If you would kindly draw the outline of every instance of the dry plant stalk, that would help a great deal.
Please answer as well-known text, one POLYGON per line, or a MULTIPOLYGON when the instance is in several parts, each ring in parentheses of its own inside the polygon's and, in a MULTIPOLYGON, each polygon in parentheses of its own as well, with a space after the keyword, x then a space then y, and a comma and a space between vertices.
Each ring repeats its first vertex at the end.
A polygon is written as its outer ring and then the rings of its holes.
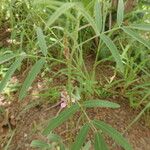
POLYGON ((66 59, 69 60, 71 55, 70 52, 69 45, 68 47, 69 43, 68 45, 68 40, 66 36, 65 34, 63 42, 64 46, 64 50, 63 53, 66 59))

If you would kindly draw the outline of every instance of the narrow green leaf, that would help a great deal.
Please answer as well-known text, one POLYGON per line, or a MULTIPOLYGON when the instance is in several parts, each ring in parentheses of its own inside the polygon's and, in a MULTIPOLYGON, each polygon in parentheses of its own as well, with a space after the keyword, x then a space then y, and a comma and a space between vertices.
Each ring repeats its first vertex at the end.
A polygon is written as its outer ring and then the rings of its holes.
MULTIPOLYGON (((47 127, 46 128, 43 132, 44 135, 48 135, 49 133, 60 125, 67 120, 80 109, 79 105, 75 104, 76 105, 73 105, 69 108, 68 108, 61 113, 56 117, 50 120, 47 127)), ((118 104, 106 101, 100 100, 93 100, 89 101, 86 101, 82 103, 82 106, 87 108, 98 107, 105 107, 116 108, 121 107, 118 104)))
POLYGON ((22 61, 24 57, 22 56, 21 56, 17 59, 16 60, 10 67, 5 76, 2 80, 0 84, 0 92, 2 92, 2 91, 10 79, 11 77, 14 73, 16 69, 20 66, 22 61))
POLYGON ((117 48, 113 42, 109 37, 104 34, 101 34, 100 37, 109 49, 111 51, 112 55, 114 58, 117 64, 117 66, 123 74, 124 70, 124 67, 121 57, 117 48))
POLYGON ((60 150, 65 150, 65 146, 62 139, 59 135, 52 133, 50 133, 47 138, 52 142, 57 142, 58 143, 60 147, 59 146, 60 150))
POLYGON ((90 128, 91 127, 87 124, 85 124, 81 129, 76 138, 74 143, 73 144, 71 148, 71 150, 80 150, 85 141, 87 135, 90 128))
POLYGON ((70 3, 72 2, 68 3, 70 2, 64 4, 60 7, 51 15, 46 24, 46 27, 48 27, 52 25, 58 18, 68 10, 73 7, 74 7, 76 3, 70 3))
MULTIPOLYGON (((126 130, 127 130, 132 126, 133 126, 134 123, 137 122, 144 113, 146 110, 150 108, 150 101, 141 111, 132 121, 127 127, 126 130)), ((150 93, 148 93, 148 95, 149 97, 150 93)))
POLYGON ((58 142, 62 140, 60 136, 56 134, 52 133, 51 133, 46 137, 51 141, 53 141, 58 142))
POLYGON ((121 26, 123 21, 124 15, 124 4, 123 0, 119 0, 118 3, 117 16, 117 23, 120 27, 121 26))
POLYGON ((46 59, 42 58, 36 62, 30 71, 25 80, 22 87, 19 95, 19 99, 22 100, 25 96, 28 89, 31 85, 34 80, 42 68, 45 62, 45 60, 46 59))
POLYGON ((96 132, 94 136, 94 150, 109 150, 105 141, 101 134, 98 132, 96 132))
POLYGON ((95 120, 94 119, 93 123, 96 127, 104 132, 108 133, 109 135, 110 136, 116 141, 118 145, 122 146, 125 150, 132 150, 132 148, 128 142, 121 134, 122 133, 120 133, 115 129, 113 128, 109 125, 101 121, 95 120))
POLYGON ((83 146, 82 150, 90 150, 91 148, 91 141, 87 141, 89 142, 86 142, 84 148, 83 146))
POLYGON ((102 30, 103 25, 102 22, 102 10, 101 6, 102 8, 101 3, 99 0, 96 0, 94 8, 94 12, 95 20, 97 27, 99 30, 99 34, 102 30))
POLYGON ((131 28, 145 31, 150 31, 150 24, 145 24, 147 23, 143 24, 145 23, 141 24, 133 24, 129 26, 131 28))
POLYGON ((36 30, 38 42, 40 48, 42 53, 43 53, 44 56, 48 55, 47 54, 47 47, 45 39, 45 37, 41 28, 39 27, 37 27, 36 30))
POLYGON ((122 27, 122 30, 126 33, 132 37, 136 40, 143 44, 148 48, 150 49, 150 43, 144 39, 137 33, 130 29, 126 27, 122 27))
POLYGON ((10 150, 10 145, 14 136, 16 132, 16 128, 15 130, 13 130, 10 138, 7 142, 7 144, 4 148, 4 150, 10 150))
POLYGON ((0 64, 1 64, 10 60, 14 58, 16 55, 12 53, 8 53, 10 54, 5 54, 0 56, 0 64))
POLYGON ((100 33, 99 31, 100 31, 97 26, 95 21, 86 10, 87 9, 82 8, 84 7, 78 6, 77 5, 76 9, 81 12, 82 15, 88 22, 92 27, 96 34, 97 35, 101 34, 100 33))
POLYGON ((111 102, 104 100, 88 100, 90 101, 86 101, 82 104, 83 106, 88 108, 93 107, 100 107, 113 108, 118 108, 121 106, 119 104, 111 102))
POLYGON ((33 140, 30 145, 31 147, 36 148, 42 148, 43 149, 47 148, 51 149, 51 146, 45 142, 43 141, 37 140, 33 140))
MULTIPOLYGON (((34 5, 37 6, 35 5, 40 6, 44 6, 42 5, 49 6, 51 9, 51 6, 55 6, 59 6, 63 4, 63 2, 56 0, 55 1, 53 0, 54 1, 48 0, 33 0, 32 3, 33 7, 34 5)), ((54 7, 52 7, 52 8, 53 8, 54 7)))
POLYGON ((77 105, 72 105, 71 107, 65 110, 56 117, 50 120, 47 127, 46 128, 43 132, 44 135, 47 135, 53 130, 59 126, 64 122, 69 119, 72 115, 76 113, 76 112, 79 108, 79 106, 77 105))

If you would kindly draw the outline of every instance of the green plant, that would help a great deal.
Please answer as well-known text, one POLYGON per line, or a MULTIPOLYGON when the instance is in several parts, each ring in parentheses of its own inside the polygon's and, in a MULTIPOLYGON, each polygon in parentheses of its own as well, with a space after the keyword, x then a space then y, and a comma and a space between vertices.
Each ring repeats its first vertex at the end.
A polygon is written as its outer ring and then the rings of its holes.
MULTIPOLYGON (((96 149, 107 149, 101 131, 106 132, 122 146, 126 149, 132 149, 125 140, 119 133, 108 125, 100 121, 90 120, 86 113, 85 108, 93 107, 110 104, 110 102, 104 101, 86 101, 86 99, 92 99, 96 96, 100 97, 104 97, 112 86, 122 86, 122 95, 128 98, 132 106, 143 104, 147 106, 149 102, 147 99, 149 95, 149 84, 145 84, 149 75, 149 71, 148 64, 150 44, 141 31, 150 31, 150 25, 147 23, 141 24, 137 24, 137 21, 129 21, 127 26, 125 22, 126 16, 124 12, 124 0, 119 0, 118 7, 117 6, 115 21, 112 22, 113 11, 111 7, 111 3, 107 1, 92 0, 91 2, 85 0, 81 1, 59 1, 55 0, 51 1, 47 0, 36 0, 32 2, 28 0, 24 1, 17 0, 9 2, 8 12, 10 16, 10 23, 13 30, 10 38, 20 42, 20 44, 12 46, 13 51, 6 53, 2 53, 0 57, 0 64, 4 64, 8 69, 0 84, 0 91, 1 93, 8 84, 10 79, 17 70, 20 71, 21 67, 28 69, 28 64, 30 63, 31 68, 23 84, 19 93, 19 99, 22 100, 26 97, 28 89, 32 84, 37 76, 46 69, 51 73, 52 83, 55 78, 67 77, 66 78, 65 84, 58 83, 60 87, 66 87, 70 99, 73 97, 71 96, 79 97, 83 102, 75 101, 76 105, 70 100, 68 104, 68 108, 50 122, 50 125, 45 130, 46 135, 47 135, 79 110, 83 113, 88 121, 81 129, 75 143, 77 142, 80 149, 84 142, 89 130, 92 129, 94 134, 94 141, 90 140, 94 143, 96 149), (115 81, 107 82, 104 90, 96 79, 98 65, 105 61, 112 62, 111 67, 121 79, 115 81), (86 63, 87 56, 91 50, 94 57, 90 69, 86 63), (61 66, 57 72, 50 69, 58 66, 61 66), (140 53, 136 50, 140 45, 140 53), (137 86, 139 80, 141 85, 137 86), (80 135, 84 135, 81 140, 80 135), (140 78, 145 81, 140 81, 140 78), (140 102, 139 97, 142 98, 140 102)), ((30 145, 45 148, 49 148, 52 146, 48 143, 45 143, 41 141, 35 141, 30 145)), ((56 98, 55 95, 51 94, 48 89, 49 96, 56 98)), ((56 97, 58 96, 58 92, 56 89, 56 97)), ((114 90, 110 95, 117 92, 114 90)), ((61 142, 57 142, 55 143, 62 144, 61 142)))
MULTIPOLYGON (((59 126, 65 121, 78 111, 82 111, 85 116, 87 120, 87 123, 82 126, 74 142, 69 149, 76 150, 81 149, 85 141, 87 135, 90 129, 90 127, 93 132, 94 136, 94 140, 92 140, 92 143, 94 143, 94 146, 95 150, 102 149, 108 149, 108 148, 102 136, 105 133, 109 134, 115 141, 125 149, 128 150, 132 149, 130 145, 128 143, 122 136, 121 134, 109 125, 101 121, 95 120, 91 120, 88 116, 85 110, 85 108, 99 107, 118 108, 119 106, 119 105, 108 101, 96 100, 88 100, 90 101, 86 101, 81 104, 78 102, 65 110, 56 117, 50 120, 50 121, 47 127, 43 132, 44 135, 49 136, 54 129, 59 126)), ((48 149, 52 148, 52 144, 50 145, 41 141, 36 141, 38 140, 34 141, 31 144, 32 147, 41 148, 41 149, 48 148, 48 149)), ((59 140, 59 138, 56 139, 59 140)))

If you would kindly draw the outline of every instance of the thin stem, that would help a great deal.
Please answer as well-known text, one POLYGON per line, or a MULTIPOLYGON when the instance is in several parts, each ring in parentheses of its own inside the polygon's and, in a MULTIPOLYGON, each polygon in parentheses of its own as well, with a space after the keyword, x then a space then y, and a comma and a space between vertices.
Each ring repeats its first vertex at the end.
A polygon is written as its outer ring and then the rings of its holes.
POLYGON ((91 120, 82 106, 78 101, 76 101, 79 106, 81 109, 81 110, 85 116, 92 128, 93 132, 97 132, 97 130, 93 124, 91 120))

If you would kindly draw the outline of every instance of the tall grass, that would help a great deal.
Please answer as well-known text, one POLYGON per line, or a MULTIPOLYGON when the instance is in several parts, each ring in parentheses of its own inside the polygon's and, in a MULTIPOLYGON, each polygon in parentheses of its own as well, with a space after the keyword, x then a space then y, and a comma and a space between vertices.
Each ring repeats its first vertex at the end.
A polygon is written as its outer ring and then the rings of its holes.
MULTIPOLYGON (((112 15, 110 3, 108 1, 104 2, 97 0, 89 2, 85 0, 80 2, 73 1, 71 2, 65 1, 47 0, 43 1, 39 0, 33 1, 17 1, 9 1, 9 7, 8 12, 10 16, 9 19, 12 30, 11 38, 20 42, 20 44, 12 47, 15 51, 10 54, 3 52, 1 53, 0 62, 6 64, 8 60, 14 61, 8 70, 5 76, 0 83, 0 91, 4 90, 15 71, 19 68, 24 59, 33 63, 34 63, 21 87, 19 94, 19 99, 23 100, 27 94, 27 91, 34 81, 38 74, 45 70, 45 66, 52 64, 62 64, 66 67, 61 68, 59 72, 55 73, 52 78, 65 75, 67 79, 66 87, 70 98, 68 105, 68 108, 50 121, 48 126, 44 131, 44 133, 47 137, 57 127, 63 123, 70 117, 78 111, 82 112, 87 120, 87 122, 80 130, 71 148, 79 150, 85 142, 86 137, 90 129, 92 129, 94 136, 93 142, 95 150, 108 148, 103 138, 103 132, 107 132, 115 141, 125 149, 128 150, 132 149, 128 142, 123 138, 121 134, 110 126, 103 122, 95 120, 90 120, 86 112, 85 108, 94 107, 100 107, 119 108, 117 104, 106 101, 99 100, 87 101, 89 98, 93 98, 96 93, 97 95, 100 86, 96 80, 96 70, 101 62, 108 60, 113 63, 112 67, 121 78, 121 82, 113 82, 108 85, 110 89, 114 84, 121 83, 124 91, 124 96, 128 97, 132 106, 134 101, 139 104, 145 102, 148 104, 147 98, 149 94, 148 90, 149 84, 141 84, 140 89, 146 89, 145 94, 139 97, 143 97, 141 101, 133 100, 138 91, 139 87, 135 83, 142 78, 149 77, 149 71, 147 67, 150 46, 149 41, 145 39, 139 30, 150 31, 150 24, 143 24, 129 23, 129 25, 125 25, 124 2, 123 0, 119 0, 114 24, 111 24, 112 19, 111 17, 108 21, 107 16, 112 15), (89 71, 86 65, 86 53, 89 53, 91 49, 93 49, 94 61, 91 71, 89 71), (81 101, 75 100, 75 105, 71 100, 73 95, 77 96, 75 92, 77 90, 81 101), (135 44, 139 44, 142 49, 138 54, 135 44), (72 84, 74 80, 78 84, 76 85, 72 84), (107 28, 109 23, 109 30, 107 28), (74 145, 78 146, 76 149, 74 145), (142 74, 139 77, 138 74, 142 74)), ((49 149, 52 145, 39 141, 33 141, 30 146, 49 149)), ((58 143, 63 150, 64 145, 60 139, 58 143)))

